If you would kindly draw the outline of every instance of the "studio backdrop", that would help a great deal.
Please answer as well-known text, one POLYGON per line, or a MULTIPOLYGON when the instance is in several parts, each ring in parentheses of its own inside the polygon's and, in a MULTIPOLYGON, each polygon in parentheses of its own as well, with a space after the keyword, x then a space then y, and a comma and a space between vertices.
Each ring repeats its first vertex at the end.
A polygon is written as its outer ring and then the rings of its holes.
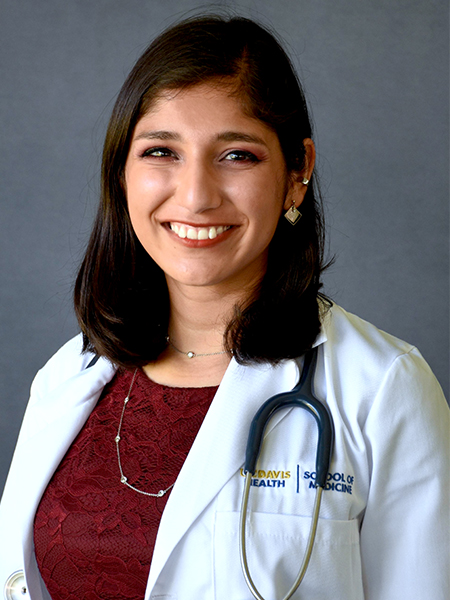
POLYGON ((418 347, 435 372, 448 397, 449 348, 448 171, 448 2, 441 0, 247 0, 210 5, 189 0, 38 0, 0 0, 1 237, 0 338, 2 342, 0 392, 0 486, 2 490, 34 374, 58 348, 78 331, 71 305, 72 285, 88 236, 97 200, 102 139, 114 99, 134 61, 157 33, 178 19, 203 11, 233 11, 274 28, 284 41, 304 85, 314 121, 319 173, 326 210, 329 254, 336 258, 325 278, 325 293, 345 308, 418 347))

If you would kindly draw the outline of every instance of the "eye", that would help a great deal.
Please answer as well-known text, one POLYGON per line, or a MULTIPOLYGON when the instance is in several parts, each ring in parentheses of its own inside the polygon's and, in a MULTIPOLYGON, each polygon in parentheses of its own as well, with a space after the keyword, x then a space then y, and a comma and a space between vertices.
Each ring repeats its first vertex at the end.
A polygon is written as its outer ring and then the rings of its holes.
POLYGON ((141 156, 145 158, 146 157, 161 158, 171 158, 175 156, 173 152, 169 149, 164 147, 153 147, 155 148, 150 148, 145 150, 142 154, 141 156))
POLYGON ((226 155, 223 159, 232 162, 240 162, 253 163, 260 162, 258 158, 252 153, 248 151, 238 150, 233 150, 226 155))

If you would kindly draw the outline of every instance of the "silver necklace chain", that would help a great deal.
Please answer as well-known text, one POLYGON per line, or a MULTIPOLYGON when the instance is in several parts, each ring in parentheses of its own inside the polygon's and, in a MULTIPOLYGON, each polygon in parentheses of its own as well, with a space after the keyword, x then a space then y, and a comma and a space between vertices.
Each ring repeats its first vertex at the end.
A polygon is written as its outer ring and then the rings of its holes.
POLYGON ((134 372, 133 376, 128 392, 127 396, 125 397, 121 415, 118 430, 115 439, 117 454, 118 462, 120 473, 120 482, 126 485, 133 490, 141 494, 152 497, 162 497, 174 486, 175 482, 171 484, 168 488, 161 490, 156 493, 152 493, 141 490, 128 483, 127 477, 124 474, 121 460, 119 444, 120 444, 121 436, 120 434, 125 411, 127 405, 129 401, 131 392, 135 381, 138 369, 136 368, 134 372))
POLYGON ((213 356, 217 355, 226 354, 227 350, 220 351, 211 353, 196 353, 192 351, 190 351, 186 352, 179 349, 172 343, 169 336, 166 336, 166 341, 171 345, 173 349, 191 359, 194 358, 198 357, 213 356))

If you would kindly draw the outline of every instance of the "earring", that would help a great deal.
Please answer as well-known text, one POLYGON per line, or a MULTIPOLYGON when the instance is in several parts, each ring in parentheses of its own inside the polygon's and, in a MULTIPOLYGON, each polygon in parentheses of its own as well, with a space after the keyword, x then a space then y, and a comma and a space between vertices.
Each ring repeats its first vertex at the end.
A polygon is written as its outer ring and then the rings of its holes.
POLYGON ((299 221, 302 216, 301 212, 296 208, 295 203, 296 202, 293 202, 291 207, 287 210, 284 216, 292 225, 294 225, 299 221))
POLYGON ((308 185, 310 180, 305 177, 303 177, 302 182, 302 184, 306 186, 308 185))

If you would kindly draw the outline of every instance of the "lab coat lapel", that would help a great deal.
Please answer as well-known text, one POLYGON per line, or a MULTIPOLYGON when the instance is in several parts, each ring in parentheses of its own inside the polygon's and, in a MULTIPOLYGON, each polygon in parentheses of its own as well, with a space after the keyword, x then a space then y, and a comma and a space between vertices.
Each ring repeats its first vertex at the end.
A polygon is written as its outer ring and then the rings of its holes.
MULTIPOLYGON (((286 361, 274 368, 266 365, 262 366, 242 367, 232 360, 178 478, 164 511, 157 536, 146 594, 147 600, 173 549, 196 519, 214 498, 225 484, 243 464, 248 433, 250 423, 256 411, 265 400, 277 393, 290 390, 298 382, 299 370, 296 361, 286 361)), ((270 430, 285 416, 279 413, 271 422, 270 430)))
MULTIPOLYGON (((64 382, 29 409, 14 457, 15 468, 11 470, 12 481, 7 482, 12 493, 8 496, 14 501, 14 511, 10 513, 21 515, 20 524, 22 531, 24 562, 27 572, 27 580, 30 590, 40 589, 39 576, 35 563, 32 559, 34 515, 42 494, 58 465, 94 407, 104 386, 114 376, 114 367, 105 361, 99 361, 95 367, 82 371, 64 382), (24 491, 24 481, 27 485, 24 491)), ((16 528, 15 535, 19 534, 16 528)))

